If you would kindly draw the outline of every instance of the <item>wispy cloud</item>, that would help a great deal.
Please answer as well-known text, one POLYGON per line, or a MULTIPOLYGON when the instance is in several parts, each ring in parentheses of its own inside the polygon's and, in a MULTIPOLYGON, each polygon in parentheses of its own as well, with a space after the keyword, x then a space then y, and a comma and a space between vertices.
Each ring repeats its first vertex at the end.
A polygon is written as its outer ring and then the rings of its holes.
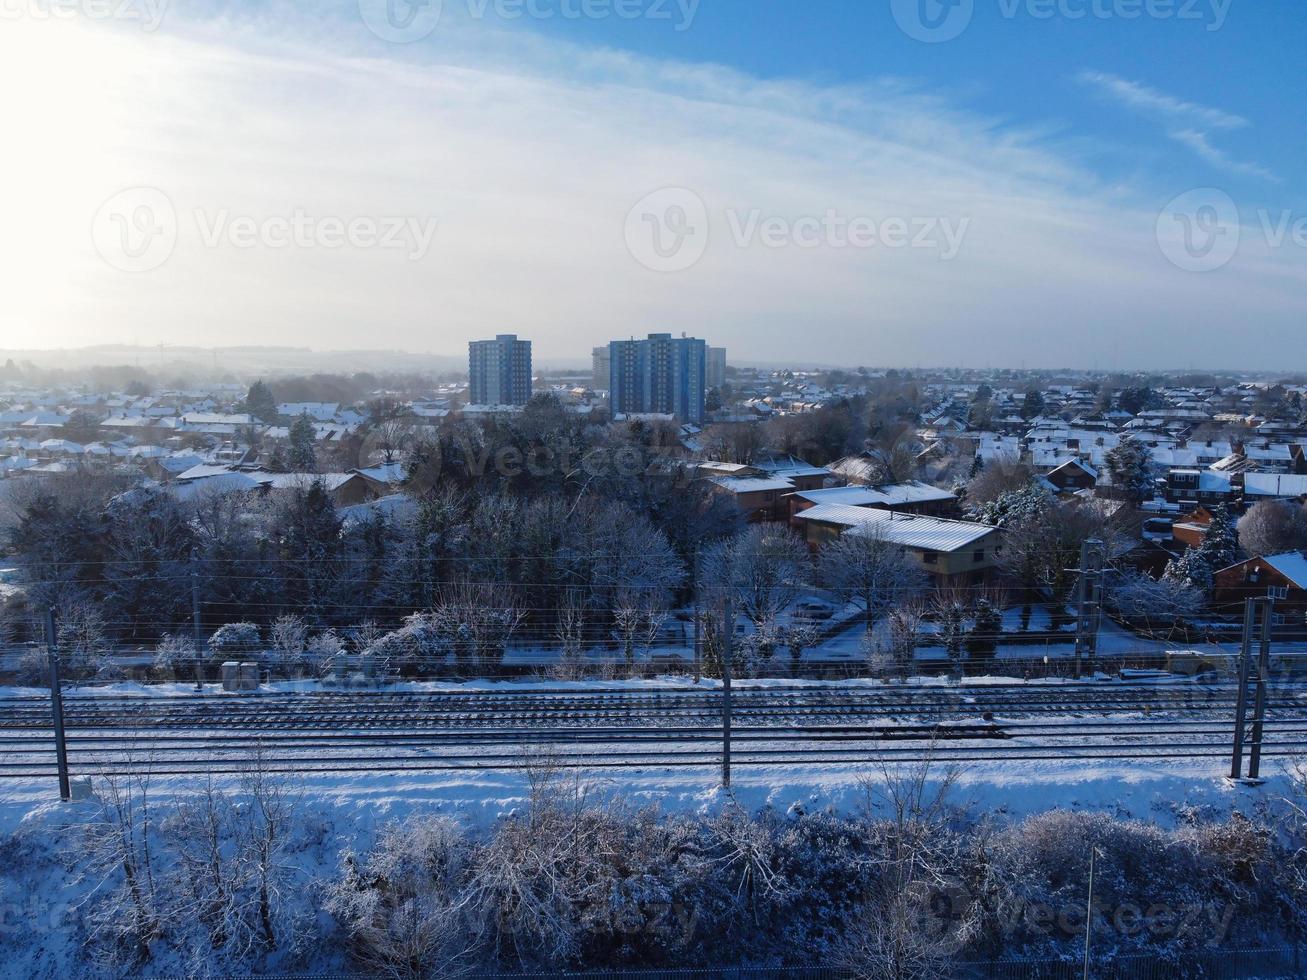
POLYGON ((1280 178, 1266 168, 1254 163, 1233 160, 1224 151, 1213 145, 1205 133, 1194 130, 1179 130, 1170 134, 1173 139, 1189 147, 1200 157, 1218 169, 1234 173, 1238 173, 1263 179, 1278 182, 1280 178))
POLYGON ((1101 94, 1140 114, 1154 119, 1162 126, 1168 138, 1185 146, 1210 165, 1221 170, 1276 181, 1280 179, 1269 170, 1255 163, 1237 161, 1212 143, 1211 132, 1227 132, 1245 128, 1250 124, 1246 118, 1212 107, 1174 97, 1145 85, 1104 72, 1083 71, 1077 80, 1094 88, 1101 94))

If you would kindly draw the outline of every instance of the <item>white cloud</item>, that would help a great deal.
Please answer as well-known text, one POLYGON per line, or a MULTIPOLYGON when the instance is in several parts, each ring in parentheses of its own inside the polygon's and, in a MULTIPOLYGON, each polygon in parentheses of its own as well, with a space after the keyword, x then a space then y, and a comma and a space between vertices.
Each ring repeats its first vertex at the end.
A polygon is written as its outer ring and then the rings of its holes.
POLYGON ((107 341, 300 344, 323 348, 386 347, 457 354, 469 338, 511 330, 536 340, 538 357, 583 356, 597 342, 649 330, 686 330, 758 359, 838 363, 1231 364, 1215 344, 1233 319, 1255 318, 1268 341, 1294 337, 1304 311, 1300 269, 1248 249, 1222 273, 1196 278, 1168 266, 1153 241, 1157 207, 1169 197, 1103 187, 1076 159, 1039 136, 972 115, 896 81, 838 88, 754 78, 719 67, 654 61, 456 23, 427 48, 374 46, 361 27, 279 18, 256 25, 180 25, 172 15, 167 32, 148 35, 84 24, 8 24, 0 43, 0 82, 33 94, 14 116, 0 178, 0 208, 19 219, 0 230, 0 262, 12 273, 0 322, 0 346, 45 347, 107 341), (432 246, 419 262, 383 249, 204 247, 195 213, 274 220, 298 209, 317 217, 406 216, 440 221, 432 246), (806 216, 971 220, 958 257, 945 263, 927 249, 738 248, 729 240, 728 209, 794 219, 806 216), (179 213, 177 249, 161 268, 135 275, 117 272, 95 254, 88 229, 97 207, 125 187, 163 189, 179 213), (684 273, 655 274, 633 260, 622 237, 628 211, 645 194, 668 185, 692 188, 709 207, 710 238, 704 259, 684 273))
POLYGON ((1248 127, 1248 121, 1243 117, 1214 108, 1176 98, 1136 82, 1103 72, 1085 71, 1078 76, 1079 80, 1134 111, 1158 120, 1169 138, 1187 147, 1211 166, 1224 172, 1252 176, 1271 181, 1278 181, 1278 177, 1259 164, 1236 161, 1211 142, 1210 131, 1230 131, 1248 127))

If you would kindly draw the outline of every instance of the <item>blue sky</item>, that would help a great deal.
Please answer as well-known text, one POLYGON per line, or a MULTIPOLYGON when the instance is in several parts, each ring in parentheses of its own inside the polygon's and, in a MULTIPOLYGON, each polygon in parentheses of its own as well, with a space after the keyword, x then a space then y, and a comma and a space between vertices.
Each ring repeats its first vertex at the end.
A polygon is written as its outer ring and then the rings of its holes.
POLYGON ((12 273, 0 318, 0 346, 69 346, 106 342, 303 345, 335 349, 374 347, 458 354, 471 338, 512 331, 535 340, 538 358, 576 360, 614 337, 681 329, 754 360, 836 364, 1302 368, 1307 302, 1307 204, 1302 189, 1305 5, 1284 0, 959 0, 821 0, 429 0, 425 8, 384 8, 388 0, 335 0, 317 5, 276 0, 120 0, 151 19, 10 17, 0 34, 0 85, 30 94, 8 108, 9 152, 0 161, 0 262, 12 273), (921 10, 957 36, 925 44, 921 10), (621 4, 637 16, 566 17, 586 4, 600 13, 621 4), (1171 14, 1127 20, 1135 8, 1171 14))
POLYGON ((702 0, 688 29, 679 32, 672 23, 647 19, 524 19, 515 25, 586 44, 611 46, 659 58, 720 63, 757 76, 854 85, 891 75, 948 98, 954 104, 992 117, 996 124, 1037 127, 1089 163, 1106 180, 1133 180, 1145 174, 1163 191, 1217 180, 1251 205, 1300 199, 1307 148, 1307 115, 1288 108, 1303 105, 1307 87, 1302 58, 1307 46, 1307 5, 1287 0, 1204 0, 1189 7, 1177 0, 1174 17, 1126 19, 1116 13, 1129 5, 1089 0, 1061 0, 1049 9, 1088 13, 1077 20, 1058 13, 1045 19, 1038 3, 977 0, 969 25, 955 40, 927 44, 907 36, 899 27, 887 0, 821 0, 808 4, 782 0, 702 0), (1278 179, 1256 178, 1216 166, 1167 137, 1156 116, 1128 110, 1083 80, 1084 72, 1114 75, 1183 101, 1221 109, 1246 120, 1246 126, 1221 138, 1219 147, 1234 160, 1259 165, 1278 179))

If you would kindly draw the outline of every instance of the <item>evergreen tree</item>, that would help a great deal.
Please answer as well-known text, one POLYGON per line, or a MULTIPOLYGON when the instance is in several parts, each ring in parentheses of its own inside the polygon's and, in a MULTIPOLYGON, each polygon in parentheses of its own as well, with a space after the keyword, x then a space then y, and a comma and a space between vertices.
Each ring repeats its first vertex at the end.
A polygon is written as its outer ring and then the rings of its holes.
POLYGON ((1205 555, 1213 571, 1229 567, 1238 560, 1239 552, 1237 526, 1227 507, 1223 504, 1215 509, 1205 537, 1200 549, 1205 555))
POLYGON ((1137 504, 1152 497, 1153 481, 1150 470, 1151 454, 1148 447, 1128 436, 1106 454, 1106 463, 1114 485, 1130 501, 1137 504))
POLYGON ((1040 415, 1044 412, 1046 405, 1045 400, 1041 393, 1037 390, 1033 390, 1026 393, 1023 402, 1021 412, 1022 418, 1028 420, 1040 415))
POLYGON ((289 431, 289 452, 287 462, 292 472, 317 472, 317 462, 314 444, 316 434, 312 421, 305 411, 291 425, 289 431))
POLYGON ((1222 505, 1215 510, 1203 542, 1198 548, 1190 548, 1180 556, 1168 563, 1163 577, 1169 581, 1188 585, 1206 594, 1210 594, 1213 586, 1213 573, 1234 564, 1239 554, 1237 528, 1226 507, 1222 505))
POLYGON ((977 602, 974 614, 973 624, 966 641, 969 658, 974 661, 980 660, 985 661, 992 659, 996 654, 998 642, 1002 629, 1002 617, 991 601, 982 598, 977 602))
POLYGON ((273 394, 269 386, 261 379, 256 381, 249 387, 245 401, 245 408, 247 412, 257 419, 270 424, 276 422, 278 418, 277 405, 273 394))
POLYGON ((277 529, 280 536, 277 547, 283 587, 283 602, 310 622, 317 622, 334 610, 335 585, 341 576, 340 560, 343 554, 342 525, 329 492, 320 480, 315 480, 306 487, 290 490, 279 502, 277 529))

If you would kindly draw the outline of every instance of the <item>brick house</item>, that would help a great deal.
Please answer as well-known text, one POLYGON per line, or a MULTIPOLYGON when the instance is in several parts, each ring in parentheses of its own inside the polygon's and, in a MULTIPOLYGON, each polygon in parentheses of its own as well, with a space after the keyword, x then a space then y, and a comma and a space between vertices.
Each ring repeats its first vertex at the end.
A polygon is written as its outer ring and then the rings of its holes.
POLYGON ((1297 551, 1284 554, 1251 558, 1215 572, 1213 578, 1213 606, 1222 613, 1238 614, 1247 598, 1268 596, 1275 599, 1276 623, 1302 624, 1307 616, 1307 558, 1297 551))
POLYGON ((1045 479, 1061 493, 1071 493, 1096 487, 1098 479, 1098 473, 1094 468, 1078 459, 1071 459, 1058 466, 1045 475, 1045 479))

